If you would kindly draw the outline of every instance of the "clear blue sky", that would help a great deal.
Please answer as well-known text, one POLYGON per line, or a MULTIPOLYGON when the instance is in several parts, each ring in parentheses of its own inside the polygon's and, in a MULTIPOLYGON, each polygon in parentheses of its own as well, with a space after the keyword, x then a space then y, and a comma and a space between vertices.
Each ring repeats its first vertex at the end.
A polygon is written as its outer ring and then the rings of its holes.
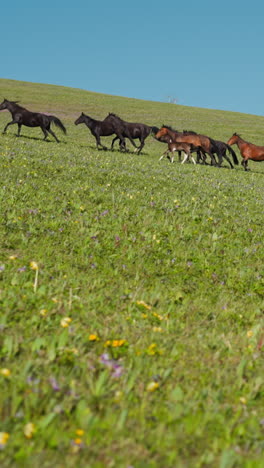
POLYGON ((110 94, 164 102, 168 102, 169 96, 176 99, 178 104, 264 115, 264 3, 256 0, 247 1, 207 0, 194 1, 186 0, 152 0, 114 1, 78 0, 74 2, 58 0, 39 2, 28 0, 12 0, 1 5, 1 68, 0 77, 27 81, 62 85, 110 94))

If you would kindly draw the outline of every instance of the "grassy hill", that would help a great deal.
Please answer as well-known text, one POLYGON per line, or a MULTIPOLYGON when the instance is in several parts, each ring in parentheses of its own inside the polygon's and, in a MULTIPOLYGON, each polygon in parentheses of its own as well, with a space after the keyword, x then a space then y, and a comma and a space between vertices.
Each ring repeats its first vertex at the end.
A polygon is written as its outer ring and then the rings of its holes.
MULTIPOLYGON (((264 305, 263 248, 264 164, 250 162, 248 174, 239 166, 234 169, 174 163, 158 159, 166 147, 149 136, 142 155, 97 151, 94 138, 84 125, 74 126, 74 120, 83 112, 101 120, 111 111, 126 119, 158 126, 165 123, 180 129, 191 129, 225 141, 236 131, 252 142, 264 144, 263 117, 110 96, 57 86, 0 80, 0 99, 19 100, 27 109, 58 115, 68 129, 66 137, 54 129, 61 142, 44 142, 41 130, 22 127, 21 138, 15 138, 16 126, 9 127, 6 135, 0 135, 1 219, 0 297, 1 305, 0 334, 0 409, 0 462, 3 467, 167 467, 239 467, 254 468, 263 466, 263 396, 264 305)), ((0 111, 0 129, 10 120, 10 113, 0 111)), ((101 140, 109 147, 112 139, 108 137, 101 140)))

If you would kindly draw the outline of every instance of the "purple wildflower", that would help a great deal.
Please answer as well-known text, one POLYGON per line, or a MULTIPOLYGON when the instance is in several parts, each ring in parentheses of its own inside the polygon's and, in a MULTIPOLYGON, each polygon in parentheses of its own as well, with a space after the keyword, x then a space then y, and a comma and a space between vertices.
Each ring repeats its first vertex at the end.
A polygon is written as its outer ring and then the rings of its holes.
POLYGON ((114 378, 119 378, 123 375, 124 371, 124 368, 119 364, 117 360, 111 359, 109 355, 107 353, 103 353, 100 357, 100 362, 110 369, 111 370, 113 379, 114 378))
POLYGON ((60 387, 57 381, 54 377, 50 377, 49 380, 51 386, 54 391, 60 391, 60 387))

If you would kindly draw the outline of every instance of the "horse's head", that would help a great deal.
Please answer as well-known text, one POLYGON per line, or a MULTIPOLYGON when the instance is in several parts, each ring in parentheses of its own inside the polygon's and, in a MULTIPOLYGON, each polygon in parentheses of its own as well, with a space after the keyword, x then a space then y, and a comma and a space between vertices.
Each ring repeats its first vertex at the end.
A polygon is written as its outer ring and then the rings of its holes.
POLYGON ((85 122, 85 114, 82 112, 79 118, 75 121, 75 125, 77 125, 85 122))
POLYGON ((167 135, 168 132, 166 127, 164 126, 162 127, 161 127, 155 135, 155 138, 158 139, 159 139, 165 135, 167 135))
POLYGON ((228 141, 227 144, 231 146, 232 145, 236 143, 237 143, 238 139, 239 139, 239 135, 236 133, 234 133, 228 141))
POLYGON ((2 110, 7 109, 7 108, 9 101, 5 99, 4 100, 0 105, 0 110, 2 110))

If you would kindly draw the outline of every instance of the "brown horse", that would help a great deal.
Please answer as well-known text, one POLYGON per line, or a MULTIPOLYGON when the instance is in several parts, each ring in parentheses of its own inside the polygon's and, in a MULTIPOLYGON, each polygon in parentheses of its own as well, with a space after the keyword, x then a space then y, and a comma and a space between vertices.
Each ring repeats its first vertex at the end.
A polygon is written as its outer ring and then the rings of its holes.
POLYGON ((196 162, 192 156, 191 153, 193 147, 191 144, 180 142, 174 142, 170 140, 168 143, 168 148, 162 155, 159 160, 163 159, 165 155, 169 158, 172 163, 174 162, 174 155, 173 153, 177 151, 179 152, 183 151, 184 153, 184 157, 181 163, 185 163, 187 159, 191 159, 195 165, 197 163, 196 162), (173 154, 170 158, 169 153, 173 154))
POLYGON ((238 134, 234 133, 232 137, 228 140, 227 144, 230 145, 237 144, 238 147, 240 151, 242 158, 243 156, 242 164, 246 172, 248 169, 248 160, 259 161, 264 161, 264 146, 258 146, 252 143, 246 141, 241 138, 238 134))
POLYGON ((216 161, 213 152, 212 143, 209 137, 203 135, 191 133, 191 134, 176 132, 170 127, 163 125, 160 130, 156 133, 155 138, 158 139, 166 134, 170 136, 172 140, 172 142, 176 142, 185 143, 192 145, 194 149, 203 153, 204 157, 206 157, 206 153, 210 155, 212 165, 216 166, 216 161))

